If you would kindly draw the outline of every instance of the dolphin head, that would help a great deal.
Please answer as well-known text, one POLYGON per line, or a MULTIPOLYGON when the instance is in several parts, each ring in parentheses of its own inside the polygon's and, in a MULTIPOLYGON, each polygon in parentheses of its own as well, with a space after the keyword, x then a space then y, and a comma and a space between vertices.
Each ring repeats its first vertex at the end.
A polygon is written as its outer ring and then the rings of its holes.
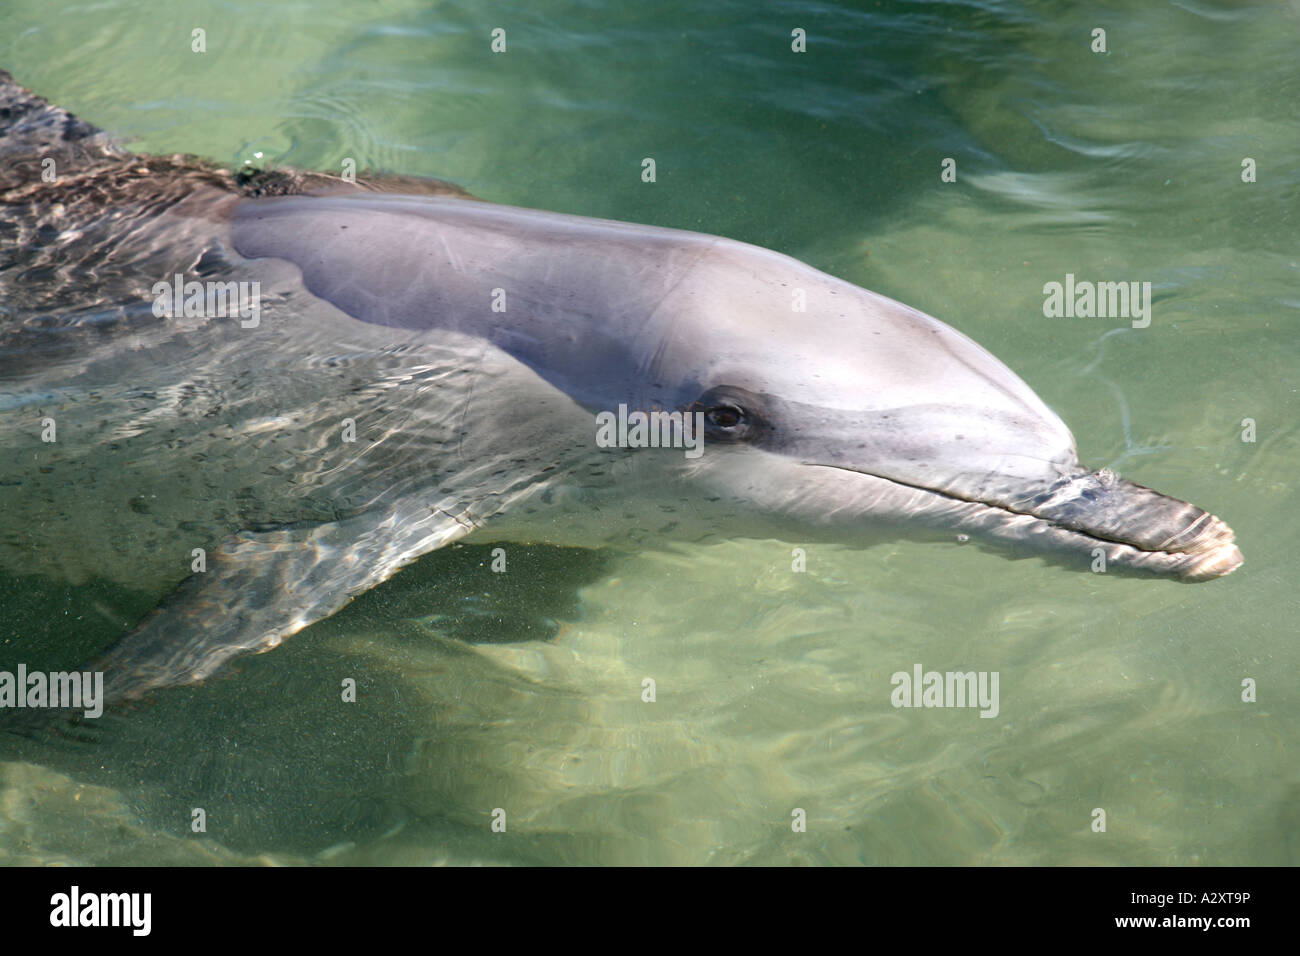
POLYGON ((1194 506, 1081 464, 1069 429, 1022 381, 986 350, 938 320, 767 249, 705 235, 450 199, 293 197, 246 203, 235 217, 233 244, 241 256, 286 258, 300 266, 308 289, 359 320, 422 335, 450 331, 487 341, 590 413, 665 408, 700 416, 704 424, 703 454, 689 459, 668 449, 643 449, 640 464, 623 472, 670 488, 715 533, 769 533, 799 540, 868 541, 882 530, 970 537, 1011 549, 1053 554, 1079 568, 1126 567, 1198 581, 1228 574, 1242 562, 1228 525, 1194 506))
POLYGON ((1047 552, 1082 568, 1118 566, 1199 581, 1228 574, 1243 562, 1228 525, 1201 509, 1118 477, 1109 471, 1082 468, 1070 430, 1031 389, 990 353, 951 327, 915 309, 819 272, 787 256, 721 239, 703 252, 686 277, 656 309, 653 338, 659 342, 645 379, 683 382, 673 395, 653 395, 655 404, 675 404, 704 413, 704 448, 694 479, 713 483, 715 493, 746 498, 752 508, 841 541, 852 541, 863 526, 916 525, 1030 552, 1047 552))

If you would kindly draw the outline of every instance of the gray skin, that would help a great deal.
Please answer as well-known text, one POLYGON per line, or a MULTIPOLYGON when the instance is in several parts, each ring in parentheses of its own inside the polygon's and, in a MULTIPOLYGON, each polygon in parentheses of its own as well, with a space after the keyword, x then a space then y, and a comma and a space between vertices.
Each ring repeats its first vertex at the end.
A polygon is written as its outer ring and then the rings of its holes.
POLYGON ((713 236, 480 203, 439 182, 369 180, 352 186, 320 175, 282 172, 244 180, 187 157, 131 157, 97 131, 0 77, 0 222, 0 423, 4 516, 0 566, 77 582, 97 576, 158 593, 162 604, 102 659, 111 700, 208 677, 233 655, 270 649, 422 555, 459 539, 624 548, 741 537, 862 545, 897 535, 952 541, 962 535, 1013 555, 1037 554, 1070 568, 1142 571, 1188 581, 1222 577, 1242 563, 1228 526, 1195 506, 1080 464, 1069 430, 1014 373, 964 335, 928 316, 771 251, 713 236), (620 406, 703 411, 707 421, 703 455, 691 460, 679 449, 599 448, 595 413, 620 406), (260 281, 263 307, 256 329, 233 317, 155 318, 151 286, 177 273, 191 279, 260 281), (39 160, 57 157, 60 182, 41 182, 39 160), (207 570, 191 574, 192 548, 205 549, 207 570), (42 420, 56 421, 57 442, 41 442, 42 420), (493 311, 494 290, 505 290, 505 312, 493 311), (346 419, 355 422, 356 442, 343 441, 346 419))

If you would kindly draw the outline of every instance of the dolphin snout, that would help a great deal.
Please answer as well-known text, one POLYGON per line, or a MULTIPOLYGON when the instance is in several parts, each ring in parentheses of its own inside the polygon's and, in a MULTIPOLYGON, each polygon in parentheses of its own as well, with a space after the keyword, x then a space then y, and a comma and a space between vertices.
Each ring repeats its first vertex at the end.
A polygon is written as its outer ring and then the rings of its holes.
POLYGON ((1011 504, 1010 509, 1051 523, 1056 527, 1132 549, 1137 553, 1122 552, 1122 563, 1191 580, 1205 580, 1229 574, 1243 563, 1232 529, 1219 518, 1187 502, 1160 493, 1104 470, 1061 478, 1043 493, 1011 504))
POLYGON ((1181 574, 1184 579, 1192 581, 1208 580, 1224 576, 1231 573, 1243 563, 1243 557, 1236 546, 1229 543, 1218 547, 1212 551, 1190 556, 1181 574))

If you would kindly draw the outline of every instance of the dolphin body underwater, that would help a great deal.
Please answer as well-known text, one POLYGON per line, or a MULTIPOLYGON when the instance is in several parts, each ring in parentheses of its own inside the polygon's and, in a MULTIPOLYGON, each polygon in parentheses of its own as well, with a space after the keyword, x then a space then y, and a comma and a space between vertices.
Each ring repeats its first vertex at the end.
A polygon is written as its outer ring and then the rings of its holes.
POLYGON ((269 650, 422 555, 460 539, 616 548, 743 537, 858 545, 898 536, 973 541, 1088 571, 1101 554, 1107 567, 1196 581, 1227 575, 1242 563, 1227 524, 1192 505, 1079 463, 1071 432, 1020 379, 983 348, 938 320, 769 250, 710 235, 492 205, 441 182, 408 178, 345 181, 321 174, 278 171, 236 175, 191 157, 133 156, 87 123, 29 93, 0 71, 0 568, 77 583, 97 578, 156 593, 162 603, 99 660, 110 703, 209 677, 234 655, 269 650), (699 449, 607 447, 597 440, 599 414, 620 409, 678 411, 704 425, 699 449), (258 315, 158 314, 156 284, 259 282, 258 315))

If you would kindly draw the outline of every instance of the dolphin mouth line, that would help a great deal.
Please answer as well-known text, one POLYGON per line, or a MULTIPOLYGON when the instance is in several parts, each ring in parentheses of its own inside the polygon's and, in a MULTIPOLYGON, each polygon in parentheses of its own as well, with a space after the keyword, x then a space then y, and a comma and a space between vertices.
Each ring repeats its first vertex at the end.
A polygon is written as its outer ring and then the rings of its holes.
POLYGON ((947 491, 909 482, 864 470, 835 465, 805 462, 816 467, 825 467, 863 475, 960 503, 981 506, 990 510, 1003 512, 1007 514, 1030 518, 1061 530, 1086 537, 1099 542, 1123 545, 1150 553, 1174 553, 1161 549, 1148 549, 1121 539, 1104 537, 1091 532, 1068 526, 1028 511, 1020 511, 1005 505, 976 498, 969 498, 947 491))
MULTIPOLYGON (((1030 511, 1016 509, 1001 503, 966 497, 956 493, 909 482, 857 468, 809 461, 805 465, 829 468, 859 474, 960 504, 972 506, 987 514, 1000 514, 1029 520, 1033 525, 1021 525, 1021 530, 1052 531, 1065 538, 1064 545, 1071 538, 1083 538, 1095 543, 1131 549, 1136 558, 1135 564, 1146 565, 1153 559, 1167 559, 1169 567, 1157 566, 1148 569, 1164 573, 1172 572, 1188 579, 1203 580, 1228 575, 1243 563, 1231 530, 1211 513, 1203 512, 1182 531, 1168 536, 1157 546, 1146 546, 1135 540, 1100 533, 1096 530, 1067 523, 1030 511), (1188 547, 1165 547, 1179 539, 1187 540, 1188 547), (1209 532, 1207 541, 1199 541, 1201 530, 1209 532)), ((1178 500, 1159 497, 1172 502, 1178 500)))

